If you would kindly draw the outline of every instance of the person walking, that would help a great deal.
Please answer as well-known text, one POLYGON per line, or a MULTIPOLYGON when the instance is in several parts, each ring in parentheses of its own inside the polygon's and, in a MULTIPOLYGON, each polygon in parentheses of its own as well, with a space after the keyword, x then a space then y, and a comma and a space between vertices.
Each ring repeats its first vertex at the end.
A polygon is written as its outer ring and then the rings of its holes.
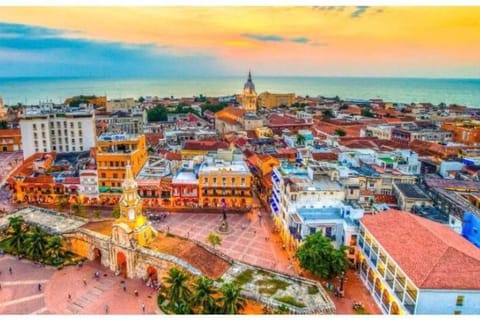
POLYGON ((71 299, 71 294, 69 292, 68 297, 69 302, 71 299))
POLYGON ((123 285, 123 291, 126 292, 127 288, 125 282, 123 285))
POLYGON ((84 277, 83 282, 84 286, 88 285, 87 284, 87 282, 85 278, 84 277))
POLYGON ((41 284, 38 284, 38 291, 41 291, 42 289, 42 288, 41 284))
POLYGON ((108 314, 109 312, 109 308, 108 304, 106 305, 105 306, 105 313, 108 314))
POLYGON ((13 270, 11 266, 10 266, 8 270, 11 275, 13 272, 13 270))
POLYGON ((134 292, 135 296, 138 297, 139 295, 138 290, 135 289, 134 292))
POLYGON ((146 304, 142 303, 141 308, 142 308, 142 312, 145 313, 145 305, 146 304))

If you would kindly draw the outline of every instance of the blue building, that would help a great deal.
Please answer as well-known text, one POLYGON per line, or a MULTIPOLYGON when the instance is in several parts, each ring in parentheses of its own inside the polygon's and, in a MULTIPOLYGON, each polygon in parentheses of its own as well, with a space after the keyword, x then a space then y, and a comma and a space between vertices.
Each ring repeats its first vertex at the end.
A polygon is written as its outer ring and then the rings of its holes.
POLYGON ((476 246, 480 248, 480 232, 479 234, 480 226, 480 218, 472 213, 466 212, 464 214, 462 230, 462 236, 464 237, 476 246))

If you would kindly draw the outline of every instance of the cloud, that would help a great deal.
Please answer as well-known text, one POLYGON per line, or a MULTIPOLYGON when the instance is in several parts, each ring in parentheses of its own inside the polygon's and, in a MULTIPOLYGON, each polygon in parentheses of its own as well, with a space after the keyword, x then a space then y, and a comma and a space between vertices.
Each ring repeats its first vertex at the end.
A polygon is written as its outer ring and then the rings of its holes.
POLYGON ((254 34, 246 33, 241 35, 243 36, 243 37, 254 40, 264 42, 292 42, 300 44, 306 44, 312 41, 309 38, 301 36, 288 39, 284 37, 278 35, 268 34, 270 35, 266 35, 254 34))
POLYGON ((142 43, 138 44, 108 41, 102 41, 78 38, 79 33, 69 33, 59 30, 23 25, 0 23, 0 57, 9 55, 9 59, 0 58, 0 75, 5 76, 93 76, 107 77, 118 76, 122 77, 137 76, 166 76, 171 75, 182 76, 209 75, 221 72, 223 68, 219 65, 217 57, 197 52, 185 55, 173 54, 169 46, 152 43, 142 43), (75 34, 75 38, 70 37, 75 34))
POLYGON ((286 40, 282 37, 277 35, 263 35, 246 33, 241 36, 259 41, 267 42, 271 41, 272 42, 282 42, 286 40))
POLYGON ((311 41, 308 38, 304 37, 295 37, 297 38, 292 38, 291 41, 294 42, 304 44, 308 43, 311 41))
POLYGON ((367 6, 357 6, 355 10, 351 15, 352 18, 358 18, 360 17, 366 12, 369 7, 367 6))

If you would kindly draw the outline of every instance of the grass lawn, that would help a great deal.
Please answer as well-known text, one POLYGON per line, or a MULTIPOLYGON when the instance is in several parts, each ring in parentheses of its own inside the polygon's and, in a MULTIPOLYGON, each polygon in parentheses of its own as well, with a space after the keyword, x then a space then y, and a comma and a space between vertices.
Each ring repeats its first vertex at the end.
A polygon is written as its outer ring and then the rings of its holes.
POLYGON ((267 294, 271 295, 275 294, 278 290, 285 290, 290 284, 282 280, 277 279, 273 278, 268 278, 270 279, 264 279, 256 281, 256 285, 260 286, 259 291, 262 294, 267 294))
POLYGON ((282 302, 299 308, 303 308, 307 306, 306 305, 298 301, 293 297, 289 296, 283 296, 279 297, 275 297, 274 299, 280 302, 282 302))

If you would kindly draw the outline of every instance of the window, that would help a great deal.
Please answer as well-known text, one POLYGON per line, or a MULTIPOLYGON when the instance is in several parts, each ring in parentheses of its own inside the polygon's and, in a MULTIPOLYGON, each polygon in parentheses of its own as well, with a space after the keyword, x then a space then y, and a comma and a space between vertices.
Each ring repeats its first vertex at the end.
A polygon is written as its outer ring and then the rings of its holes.
POLYGON ((33 126, 33 130, 36 130, 37 128, 36 124, 31 125, 33 126))
POLYGON ((41 125, 41 129, 44 129, 45 128, 45 124, 43 122, 41 125))
POLYGON ((464 296, 457 296, 456 305, 457 306, 463 306, 464 296))
POLYGON ((106 177, 106 173, 101 173, 101 178, 105 179, 106 177))
POLYGON ((204 184, 207 184, 208 183, 208 179, 206 176, 204 179, 204 184))
POLYGON ((70 124, 70 128, 73 129, 74 128, 74 124, 72 121, 70 124))
POLYGON ((78 127, 79 129, 82 128, 82 123, 80 122, 78 122, 78 127))

